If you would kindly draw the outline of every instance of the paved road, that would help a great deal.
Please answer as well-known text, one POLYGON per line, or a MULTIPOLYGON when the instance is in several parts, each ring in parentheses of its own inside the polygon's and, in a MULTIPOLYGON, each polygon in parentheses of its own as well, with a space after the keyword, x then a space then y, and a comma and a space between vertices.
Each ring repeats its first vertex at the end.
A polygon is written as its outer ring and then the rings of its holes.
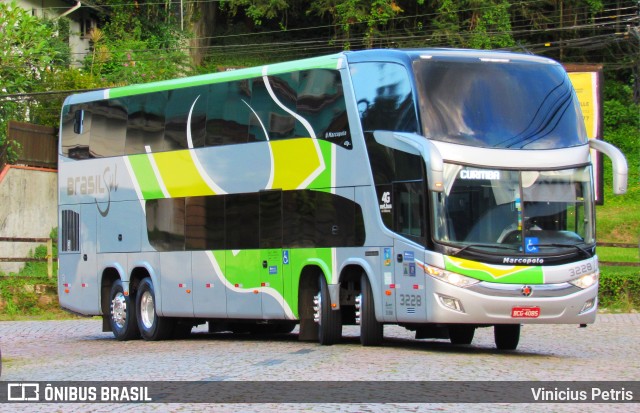
MULTIPOLYGON (((297 341, 297 334, 258 338, 248 335, 208 334, 204 326, 197 328, 188 339, 159 342, 132 341, 116 342, 110 333, 101 333, 101 321, 97 319, 54 321, 0 322, 0 341, 3 361, 1 381, 59 381, 67 380, 111 382, 122 380, 137 381, 223 381, 290 380, 313 381, 353 380, 474 381, 482 380, 547 381, 636 381, 640 379, 640 314, 604 314, 598 316, 596 323, 586 328, 569 325, 539 326, 529 325, 523 326, 519 348, 514 352, 495 351, 492 329, 479 329, 471 346, 453 346, 444 340, 414 340, 412 333, 396 326, 385 326, 385 344, 380 347, 360 347, 357 327, 344 327, 344 344, 332 346, 297 341)), ((247 411, 333 411, 356 412, 401 411, 525 411, 526 405, 410 404, 326 404, 301 405, 237 404, 220 405, 151 403, 143 405, 122 404, 2 405, 0 410, 27 411, 206 411, 224 412, 247 411)), ((558 411, 640 411, 640 405, 537 404, 535 410, 558 411)))

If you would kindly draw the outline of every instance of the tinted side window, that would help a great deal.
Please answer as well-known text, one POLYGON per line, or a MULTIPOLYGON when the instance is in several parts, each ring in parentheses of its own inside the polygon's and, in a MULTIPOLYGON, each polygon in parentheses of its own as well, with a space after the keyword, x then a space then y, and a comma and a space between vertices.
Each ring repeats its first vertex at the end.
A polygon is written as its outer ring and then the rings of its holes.
POLYGON ((410 132, 419 132, 411 85, 407 70, 403 66, 393 63, 373 62, 371 63, 359 63, 351 65, 351 72, 354 88, 362 125, 364 131, 383 130, 410 132))
POLYGON ((386 227, 420 243, 425 244, 428 223, 424 195, 426 191, 426 175, 423 161, 421 157, 387 147, 376 142, 372 133, 366 133, 365 138, 370 164, 374 179, 381 217, 386 227))
POLYGON ((204 196, 200 197, 191 197, 186 199, 186 217, 185 221, 186 225, 186 246, 187 250, 216 250, 225 248, 225 221, 224 216, 225 200, 226 196, 204 196))
POLYGON ((423 167, 424 163, 422 159, 419 155, 414 155, 387 147, 376 142, 372 133, 366 133, 365 138, 371 169, 374 177, 374 181, 376 185, 386 184, 398 181, 419 180, 423 178, 423 167))
POLYGON ((260 248, 282 248, 282 225, 283 221, 282 214, 282 191, 266 191, 260 193, 260 248))
POLYGON ((284 216, 283 243, 284 247, 331 247, 363 245, 365 240, 363 215, 360 206, 346 198, 329 193, 305 190, 301 191, 286 191, 283 195, 283 212, 284 216))
POLYGON ((164 150, 172 150, 188 148, 188 141, 190 137, 193 147, 204 146, 205 134, 207 99, 208 87, 190 87, 192 88, 177 89, 168 91, 168 100, 165 112, 166 117, 164 150))
POLYGON ((128 98, 128 111, 125 154, 134 154, 145 153, 148 146, 152 153, 163 150, 163 143, 165 131, 165 108, 167 100, 167 92, 159 92, 144 95, 132 96, 128 98))
POLYGON ((226 249, 252 249, 259 248, 259 193, 251 193, 245 194, 228 195, 226 199, 225 217, 226 225, 226 249))
POLYGON ((266 141, 265 128, 270 140, 292 138, 297 136, 308 136, 309 134, 306 130, 300 135, 296 134, 301 128, 296 128, 296 119, 279 105, 274 98, 281 104, 291 111, 295 111, 296 106, 298 82, 298 72, 268 77, 269 85, 271 89, 270 94, 262 78, 253 79, 251 106, 255 113, 251 113, 250 141, 266 141))
POLYGON ((210 146, 231 144, 246 143, 248 138, 249 130, 249 120, 251 112, 248 105, 251 101, 251 93, 250 82, 247 80, 216 84, 209 85, 209 96, 207 109, 206 132, 206 136, 205 145, 210 146))
POLYGON ((159 251, 179 251, 185 249, 185 198, 175 198, 173 199, 164 199, 150 200, 146 202, 146 216, 148 236, 151 244, 159 251))
POLYGON ((424 244, 426 219, 424 197, 424 184, 422 180, 415 182, 399 182, 394 184, 394 197, 396 204, 394 228, 397 232, 424 244))
POLYGON ((283 240, 284 246, 292 248, 315 247, 315 225, 316 203, 316 196, 317 192, 313 191, 304 190, 302 191, 285 191, 283 194, 283 211, 284 217, 283 240))
POLYGON ((296 191, 266 191, 258 193, 150 200, 146 204, 146 215, 148 238, 153 247, 159 251, 173 251, 186 249, 191 250, 250 249, 265 248, 298 248, 362 246, 365 240, 364 221, 361 207, 349 199, 329 193, 306 190, 296 191))
POLYGON ((127 103, 126 98, 120 99, 105 100, 94 102, 91 106, 92 115, 89 147, 90 157, 101 157, 120 156, 124 154, 125 141, 127 126, 127 103))
POLYGON ((330 141, 347 149, 352 149, 351 136, 346 113, 346 106, 344 98, 342 82, 338 71, 325 69, 313 69, 300 72, 300 81, 297 105, 297 111, 302 116, 310 121, 318 138, 330 141))

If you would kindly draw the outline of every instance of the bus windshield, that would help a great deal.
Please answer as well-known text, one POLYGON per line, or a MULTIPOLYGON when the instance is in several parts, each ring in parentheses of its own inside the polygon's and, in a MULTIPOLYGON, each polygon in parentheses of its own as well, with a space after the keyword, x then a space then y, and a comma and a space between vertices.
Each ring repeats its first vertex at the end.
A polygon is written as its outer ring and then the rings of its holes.
POLYGON ((491 253, 503 253, 508 249, 510 254, 526 254, 557 255, 586 252, 582 249, 594 244, 594 220, 590 179, 591 173, 590 166, 552 171, 524 171, 481 169, 446 163, 445 168, 445 192, 432 194, 434 201, 434 236, 436 241, 462 248, 478 249, 491 253))
POLYGON ((586 134, 579 104, 567 75, 560 65, 470 60, 447 61, 422 59, 414 63, 417 84, 421 94, 420 99, 424 135, 430 139, 479 147, 511 149, 542 149, 561 148, 581 145, 587 142, 586 134))

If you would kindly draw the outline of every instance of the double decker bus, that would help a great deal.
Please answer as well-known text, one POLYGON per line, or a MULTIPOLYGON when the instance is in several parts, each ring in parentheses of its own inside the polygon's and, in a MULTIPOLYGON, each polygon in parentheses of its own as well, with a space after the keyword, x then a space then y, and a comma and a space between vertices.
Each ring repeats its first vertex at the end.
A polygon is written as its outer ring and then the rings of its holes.
POLYGON ((380 345, 386 323, 404 326, 421 338, 445 338, 456 344, 471 344, 476 328, 493 327, 497 349, 516 349, 522 323, 559 323, 585 325, 594 322, 597 310, 598 264, 596 253, 592 151, 605 152, 613 161, 615 193, 626 192, 627 163, 618 149, 602 141, 588 140, 577 97, 561 64, 545 58, 505 52, 437 49, 416 50, 368 50, 73 95, 66 99, 61 114, 59 158, 59 294, 61 307, 78 314, 103 316, 103 331, 112 331, 117 340, 159 340, 183 335, 205 321, 210 331, 289 333, 299 324, 299 338, 329 344, 340 342, 343 325, 359 325, 362 345, 380 345))

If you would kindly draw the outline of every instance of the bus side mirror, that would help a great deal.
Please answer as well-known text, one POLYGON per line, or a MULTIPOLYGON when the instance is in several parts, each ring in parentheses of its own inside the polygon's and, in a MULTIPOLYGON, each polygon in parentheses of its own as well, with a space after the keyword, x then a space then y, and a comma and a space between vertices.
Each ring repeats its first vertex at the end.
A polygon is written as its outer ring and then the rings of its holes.
POLYGON ((377 143, 391 148, 397 150, 415 155, 420 155, 424 160, 426 168, 429 190, 437 192, 444 192, 443 178, 444 162, 440 152, 432 142, 423 136, 411 133, 397 133, 389 131, 375 131, 373 134, 377 143))
POLYGON ((613 190, 614 194, 622 194, 626 193, 627 187, 628 166, 627 165, 626 159, 620 150, 614 146, 601 140, 591 139, 589 141, 589 147, 606 155, 611 159, 613 170, 613 190))

